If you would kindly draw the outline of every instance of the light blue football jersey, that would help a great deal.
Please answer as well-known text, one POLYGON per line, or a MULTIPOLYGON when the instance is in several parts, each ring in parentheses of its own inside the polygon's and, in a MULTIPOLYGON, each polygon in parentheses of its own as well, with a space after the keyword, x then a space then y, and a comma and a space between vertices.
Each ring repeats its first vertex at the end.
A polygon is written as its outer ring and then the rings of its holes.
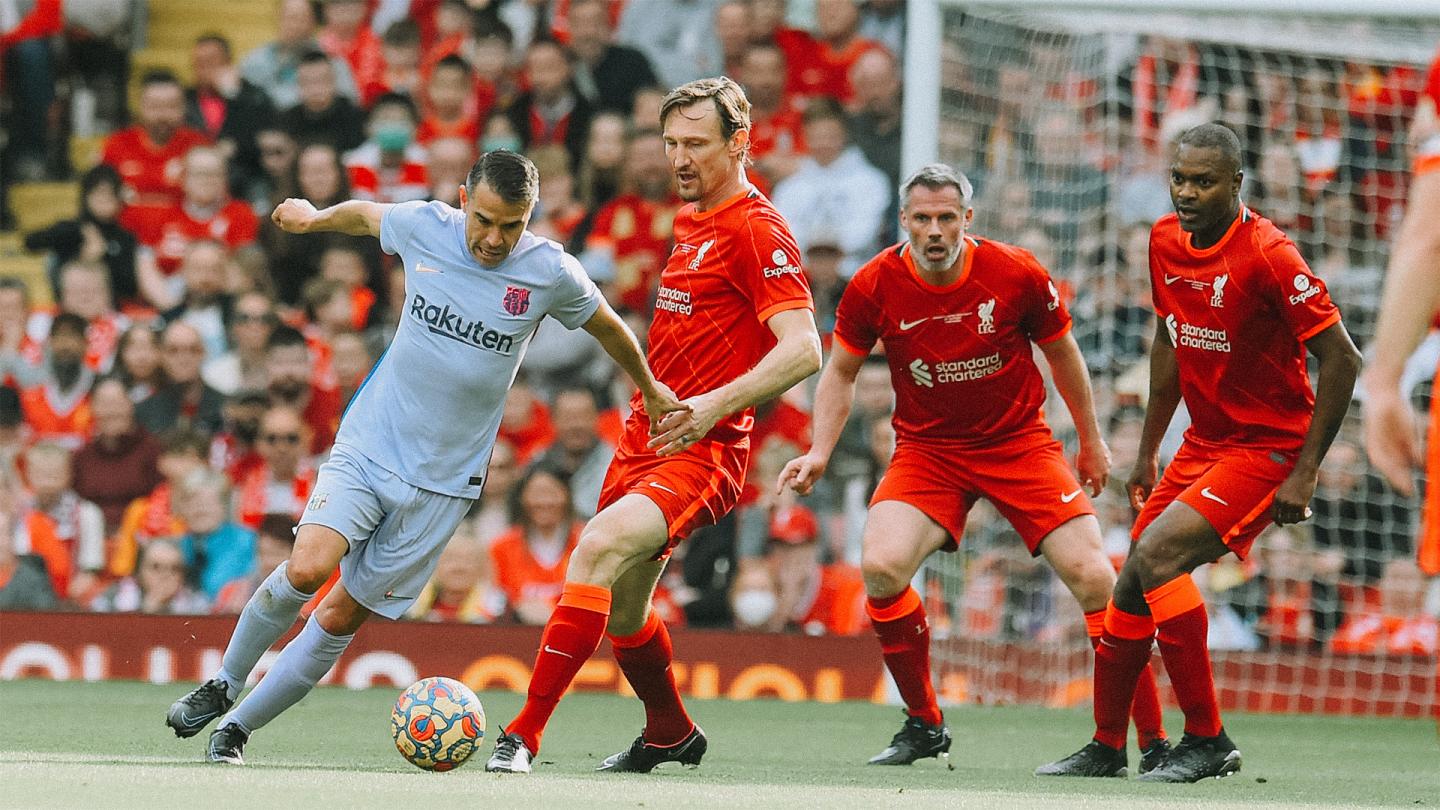
POLYGON ((570 329, 581 327, 600 307, 602 295, 578 262, 553 241, 524 232, 511 254, 498 267, 486 268, 478 263, 465 244, 463 212, 440 202, 406 202, 390 207, 381 222, 381 248, 402 258, 406 277, 404 310, 393 341, 356 394, 341 421, 336 440, 418 488, 459 497, 478 498, 508 392, 539 321, 548 314, 570 329))

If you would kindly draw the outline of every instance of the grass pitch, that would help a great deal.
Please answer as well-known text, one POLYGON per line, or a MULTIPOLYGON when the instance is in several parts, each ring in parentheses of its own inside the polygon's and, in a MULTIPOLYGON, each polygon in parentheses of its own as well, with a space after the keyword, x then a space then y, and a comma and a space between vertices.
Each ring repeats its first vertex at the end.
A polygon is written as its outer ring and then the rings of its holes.
MULTIPOLYGON (((566 698, 552 723, 532 776, 484 774, 489 745, 458 772, 426 774, 400 759, 389 738, 389 710, 399 690, 322 688, 253 737, 243 769, 200 762, 206 734, 178 741, 162 723, 166 708, 189 684, 0 682, 0 808, 93 808, 308 807, 377 808, 498 806, 523 808, 574 807, 792 807, 1092 808, 1354 806, 1440 807, 1440 755, 1435 722, 1231 714, 1226 726, 1245 754, 1245 768, 1238 776, 1194 785, 1148 785, 1129 780, 1045 780, 1029 775, 1034 766, 1079 748, 1091 731, 1088 713, 1028 708, 954 708, 947 714, 955 739, 950 772, 930 759, 909 768, 865 767, 864 760, 884 746, 901 721, 899 710, 867 704, 690 701, 690 709, 710 737, 710 750, 699 770, 666 765, 649 775, 600 775, 592 771, 603 757, 626 747, 644 721, 638 702, 613 696, 581 694, 566 698)), ((489 738, 518 710, 521 695, 484 692, 489 738)))

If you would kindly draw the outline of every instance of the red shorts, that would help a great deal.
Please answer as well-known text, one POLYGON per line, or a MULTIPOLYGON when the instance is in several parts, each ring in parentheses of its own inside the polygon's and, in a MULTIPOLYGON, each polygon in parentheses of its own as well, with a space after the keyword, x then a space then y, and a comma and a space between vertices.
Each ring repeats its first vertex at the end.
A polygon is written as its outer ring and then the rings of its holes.
POLYGON ((1215 446, 1186 439, 1145 503, 1132 528, 1132 539, 1138 539, 1145 529, 1173 502, 1178 500, 1199 512, 1216 531, 1224 544, 1243 560, 1258 534, 1272 522, 1270 509, 1275 491, 1293 469, 1296 458, 1291 454, 1270 450, 1215 446))
POLYGON ((1037 435, 1034 439, 1006 442, 991 447, 961 449, 914 443, 900 444, 870 502, 899 501, 914 506, 951 534, 944 550, 955 551, 963 534, 967 513, 978 498, 985 497, 1011 523, 1033 556, 1039 554, 1039 545, 1046 535, 1075 517, 1096 513, 1065 457, 1061 445, 1048 435, 1037 435))
POLYGON ((661 509, 667 524, 667 542, 654 557, 658 560, 667 557, 675 545, 697 528, 714 524, 737 504, 745 478, 750 449, 748 436, 737 443, 704 440, 673 456, 661 457, 646 446, 649 440, 648 425, 644 420, 629 420, 603 483, 598 505, 601 510, 631 492, 651 499, 661 509))

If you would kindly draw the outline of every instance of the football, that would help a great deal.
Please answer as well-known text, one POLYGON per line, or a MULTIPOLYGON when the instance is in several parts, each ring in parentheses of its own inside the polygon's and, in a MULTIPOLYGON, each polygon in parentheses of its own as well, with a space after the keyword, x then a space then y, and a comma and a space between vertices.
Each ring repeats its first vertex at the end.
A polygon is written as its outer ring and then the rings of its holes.
POLYGON ((485 715, 480 701, 473 691, 458 681, 444 677, 431 677, 420 680, 401 693, 392 713, 392 734, 397 749, 404 758, 421 769, 444 772, 459 767, 478 750, 485 733, 485 715))

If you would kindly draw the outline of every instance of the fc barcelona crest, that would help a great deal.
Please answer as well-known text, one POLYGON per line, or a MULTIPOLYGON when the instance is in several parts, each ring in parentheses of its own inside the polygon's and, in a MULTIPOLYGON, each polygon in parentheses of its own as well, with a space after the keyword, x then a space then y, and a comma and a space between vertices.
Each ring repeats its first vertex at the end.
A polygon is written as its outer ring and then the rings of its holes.
POLYGON ((529 307, 531 289, 512 286, 507 287, 502 303, 506 312, 514 316, 520 316, 527 312, 529 307))

